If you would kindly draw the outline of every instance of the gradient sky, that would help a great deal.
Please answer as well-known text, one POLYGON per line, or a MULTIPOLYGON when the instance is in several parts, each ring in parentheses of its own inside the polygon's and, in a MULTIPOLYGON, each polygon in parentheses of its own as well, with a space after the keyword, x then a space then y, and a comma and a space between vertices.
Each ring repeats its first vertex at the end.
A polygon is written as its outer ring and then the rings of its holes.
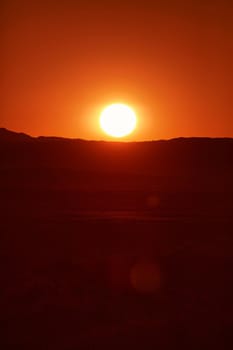
POLYGON ((136 109, 139 118, 137 131, 127 139, 132 140, 141 140, 167 138, 183 136, 233 136, 233 54, 232 47, 233 25, 233 9, 230 1, 222 0, 163 0, 159 1, 135 0, 6 0, 1 2, 1 21, 3 25, 2 45, 3 51, 2 58, 3 76, 0 126, 34 135, 52 135, 90 139, 108 139, 100 130, 98 122, 99 113, 106 105, 116 102, 127 103, 136 109))

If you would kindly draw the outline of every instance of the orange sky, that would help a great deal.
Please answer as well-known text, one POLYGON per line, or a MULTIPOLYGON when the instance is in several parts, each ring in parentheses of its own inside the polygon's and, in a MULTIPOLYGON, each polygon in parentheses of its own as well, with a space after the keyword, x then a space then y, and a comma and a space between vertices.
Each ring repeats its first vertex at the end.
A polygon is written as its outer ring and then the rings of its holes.
POLYGON ((233 95, 232 91, 233 67, 232 37, 233 33, 232 8, 230 1, 221 0, 176 0, 151 1, 145 0, 80 0, 6 0, 1 3, 1 20, 3 24, 3 53, 2 58, 3 76, 0 126, 34 135, 53 135, 91 139, 107 139, 100 129, 98 123, 99 113, 104 106, 116 102, 125 102, 136 109, 139 119, 137 131, 127 140, 141 140, 167 138, 183 136, 233 136, 233 95))

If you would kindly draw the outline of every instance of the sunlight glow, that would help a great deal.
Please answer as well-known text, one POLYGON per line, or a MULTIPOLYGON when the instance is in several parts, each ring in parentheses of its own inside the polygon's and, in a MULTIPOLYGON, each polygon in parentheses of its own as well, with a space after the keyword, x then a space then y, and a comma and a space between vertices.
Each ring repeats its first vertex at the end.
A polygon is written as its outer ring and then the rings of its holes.
POLYGON ((124 104, 112 104, 104 109, 100 117, 100 125, 103 131, 107 134, 111 136, 119 138, 128 135, 136 128, 137 120, 136 115, 132 108, 124 104))

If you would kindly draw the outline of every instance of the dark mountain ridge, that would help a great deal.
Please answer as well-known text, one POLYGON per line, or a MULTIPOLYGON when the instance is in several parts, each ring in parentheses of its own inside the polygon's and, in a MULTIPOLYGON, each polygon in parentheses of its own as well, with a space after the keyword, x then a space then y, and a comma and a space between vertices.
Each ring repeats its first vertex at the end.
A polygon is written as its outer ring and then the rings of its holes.
POLYGON ((149 174, 153 173, 158 174, 173 170, 174 174, 198 170, 214 171, 218 172, 233 171, 233 138, 180 138, 168 140, 133 142, 121 142, 89 141, 78 139, 70 139, 55 137, 42 137, 34 138, 22 133, 16 133, 4 129, 0 129, 0 162, 1 166, 25 167, 29 168, 33 167, 66 168, 73 168, 84 171, 105 171, 110 172, 114 171, 121 172, 142 173, 149 174))
POLYGON ((114 188, 122 189, 124 188, 136 191, 140 189, 175 191, 189 189, 190 191, 233 192, 232 180, 233 176, 233 139, 189 138, 182 138, 165 141, 125 142, 86 141, 82 140, 44 137, 34 138, 27 135, 14 133, 7 130, 0 129, 0 149, 1 187, 12 186, 32 186, 36 188, 56 186, 64 188, 96 188, 101 189, 106 188, 110 191, 114 188))
POLYGON ((190 141, 188 142, 201 141, 203 142, 208 141, 220 141, 233 142, 233 138, 225 137, 218 137, 214 138, 210 137, 181 137, 169 139, 163 139, 147 141, 133 141, 129 142, 121 141, 107 141, 99 140, 101 141, 92 140, 88 140, 77 138, 69 138, 54 136, 43 136, 33 137, 25 133, 12 131, 2 127, 0 127, 0 142, 5 141, 28 141, 37 140, 47 142, 53 141, 62 142, 74 142, 99 143, 103 143, 114 144, 118 143, 125 144, 134 144, 157 143, 161 143, 183 141, 190 141))
POLYGON ((0 128, 0 142, 19 142, 32 140, 32 137, 24 133, 19 133, 11 131, 5 128, 0 128))
POLYGON ((34 138, 27 135, 14 133, 7 130, 0 129, 0 185, 1 189, 12 188, 17 188, 19 192, 28 190, 45 191, 53 189, 94 193, 98 192, 100 197, 103 191, 118 194, 123 191, 125 196, 127 191, 140 194, 145 193, 189 193, 190 201, 193 193, 207 192, 212 193, 224 193, 229 197, 233 192, 233 139, 223 138, 219 139, 203 138, 182 138, 165 141, 125 142, 86 141, 82 140, 47 137, 34 138))

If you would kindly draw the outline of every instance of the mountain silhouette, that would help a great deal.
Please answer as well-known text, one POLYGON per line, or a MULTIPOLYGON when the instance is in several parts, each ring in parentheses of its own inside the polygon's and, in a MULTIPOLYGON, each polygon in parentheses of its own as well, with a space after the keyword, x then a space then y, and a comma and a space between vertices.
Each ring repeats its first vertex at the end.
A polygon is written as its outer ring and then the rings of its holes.
POLYGON ((86 141, 78 139, 69 139, 54 137, 42 137, 34 138, 24 134, 19 134, 1 128, 0 135, 0 189, 8 196, 8 189, 14 197, 33 193, 37 196, 43 193, 45 201, 50 191, 55 191, 57 196, 62 198, 61 192, 70 198, 70 202, 75 206, 79 204, 87 209, 91 207, 138 208, 147 196, 158 194, 165 206, 172 205, 173 209, 179 207, 184 211, 188 207, 192 206, 199 210, 205 206, 207 211, 214 205, 222 212, 230 212, 233 190, 233 139, 189 138, 181 138, 169 140, 138 142, 124 142, 86 141))
POLYGON ((5 128, 0 128, 0 142, 12 142, 27 141, 31 139, 32 139, 32 137, 24 133, 19 133, 11 131, 5 128))
POLYGON ((120 142, 88 141, 77 139, 70 139, 55 137, 42 137, 34 138, 22 133, 17 133, 4 129, 0 129, 0 146, 1 166, 7 167, 9 164, 14 167, 19 168, 33 168, 37 167, 74 169, 78 171, 91 172, 124 173, 151 175, 173 176, 178 175, 205 175, 210 177, 219 174, 229 175, 233 173, 233 138, 180 138, 168 140, 137 142, 120 142))

